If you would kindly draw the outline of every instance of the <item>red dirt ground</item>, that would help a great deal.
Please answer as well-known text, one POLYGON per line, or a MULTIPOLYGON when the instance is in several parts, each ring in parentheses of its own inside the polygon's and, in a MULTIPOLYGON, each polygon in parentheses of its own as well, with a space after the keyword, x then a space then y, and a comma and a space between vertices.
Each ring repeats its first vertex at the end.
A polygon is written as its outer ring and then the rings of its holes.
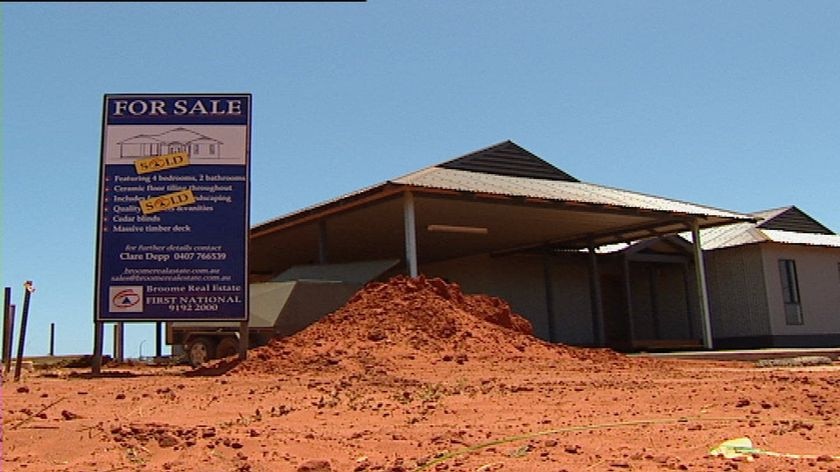
POLYGON ((2 471, 441 471, 551 471, 652 470, 839 471, 840 427, 840 370, 837 365, 806 368, 757 368, 748 363, 663 360, 624 356, 605 349, 584 349, 545 343, 529 335, 532 327, 499 298, 463 295, 457 285, 434 279, 397 277, 386 283, 369 284, 341 309, 294 336, 252 350, 244 363, 228 359, 200 368, 109 365, 98 379, 73 368, 26 372, 20 384, 4 379, 2 390, 2 471), (750 437, 759 450, 810 456, 799 458, 756 455, 749 460, 712 457, 707 452, 721 442, 743 436, 750 437))

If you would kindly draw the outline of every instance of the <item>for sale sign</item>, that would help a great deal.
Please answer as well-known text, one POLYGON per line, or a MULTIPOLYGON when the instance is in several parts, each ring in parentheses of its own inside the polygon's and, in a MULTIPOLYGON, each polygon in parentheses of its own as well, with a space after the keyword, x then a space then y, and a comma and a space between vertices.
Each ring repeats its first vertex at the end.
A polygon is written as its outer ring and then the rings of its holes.
POLYGON ((163 95, 131 95, 105 95, 104 100, 98 226, 95 321, 168 321, 181 320, 248 321, 248 279, 249 183, 251 94, 163 95))

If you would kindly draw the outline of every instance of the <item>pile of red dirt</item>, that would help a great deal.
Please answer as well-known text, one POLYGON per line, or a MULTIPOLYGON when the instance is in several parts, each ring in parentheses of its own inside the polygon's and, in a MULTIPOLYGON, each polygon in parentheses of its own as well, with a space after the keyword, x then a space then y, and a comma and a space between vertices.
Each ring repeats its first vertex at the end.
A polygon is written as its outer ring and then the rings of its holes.
POLYGON ((508 303, 496 297, 463 294, 458 285, 436 278, 397 276, 384 283, 371 283, 355 294, 345 306, 291 337, 273 340, 266 346, 250 351, 248 359, 231 372, 269 373, 309 367, 324 368, 340 365, 346 370, 353 363, 369 368, 374 365, 392 365, 400 360, 443 361, 461 364, 473 360, 511 360, 517 358, 571 358, 593 360, 616 360, 617 355, 611 351, 578 349, 547 343, 532 336, 533 329, 529 321, 512 311, 508 303))

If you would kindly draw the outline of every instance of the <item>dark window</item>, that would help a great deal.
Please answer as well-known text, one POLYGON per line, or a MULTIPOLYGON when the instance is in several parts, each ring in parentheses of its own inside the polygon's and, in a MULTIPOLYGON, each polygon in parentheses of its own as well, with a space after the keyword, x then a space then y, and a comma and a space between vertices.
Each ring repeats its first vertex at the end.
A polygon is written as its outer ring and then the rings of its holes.
POLYGON ((779 261, 780 276, 781 280, 786 322, 789 325, 800 325, 804 323, 802 314, 799 288, 795 260, 781 259, 779 261))

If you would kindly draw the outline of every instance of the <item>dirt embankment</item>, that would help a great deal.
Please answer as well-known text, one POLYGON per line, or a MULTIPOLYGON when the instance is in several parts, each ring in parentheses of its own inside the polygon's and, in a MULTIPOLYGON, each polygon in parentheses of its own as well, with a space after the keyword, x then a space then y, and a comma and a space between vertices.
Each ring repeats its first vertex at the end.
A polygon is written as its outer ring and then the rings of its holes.
POLYGON ((439 361, 461 364, 469 362, 511 362, 528 359, 613 362, 628 360, 607 349, 583 349, 548 343, 532 336, 533 328, 528 320, 512 311, 508 303, 496 296, 463 294, 459 285, 436 278, 398 276, 383 283, 369 283, 340 309, 293 336, 272 341, 269 345, 251 351, 247 360, 232 371, 232 376, 241 373, 274 373, 294 369, 318 369, 335 366, 345 369, 370 368, 375 366, 394 367, 396 363, 415 362, 435 363, 439 361))
POLYGON ((546 343, 530 335, 531 326, 500 298, 463 294, 458 286, 438 279, 397 277, 384 283, 369 284, 339 310, 295 335, 249 352, 248 361, 223 360, 196 370, 180 367, 156 368, 123 365, 108 367, 102 379, 63 369, 25 374, 23 382, 2 384, 2 468, 4 472, 198 471, 243 472, 331 472, 648 471, 673 470, 771 472, 806 470, 840 472, 838 407, 840 396, 837 365, 755 368, 750 363, 665 361, 627 357, 605 349, 585 349, 546 343), (725 440, 749 436, 756 450, 738 458, 711 457, 708 451, 725 440))

